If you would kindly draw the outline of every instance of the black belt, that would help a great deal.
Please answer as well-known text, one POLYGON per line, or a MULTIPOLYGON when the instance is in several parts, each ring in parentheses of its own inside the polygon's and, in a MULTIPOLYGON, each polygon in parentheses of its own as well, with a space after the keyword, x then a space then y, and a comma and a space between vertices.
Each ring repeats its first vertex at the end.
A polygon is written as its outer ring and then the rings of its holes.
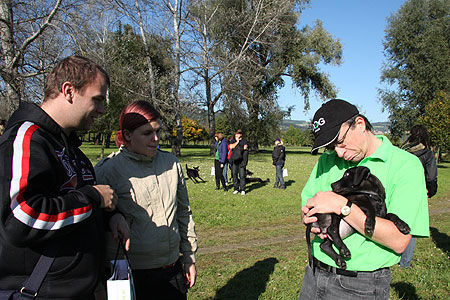
POLYGON ((160 271, 169 269, 175 267, 178 261, 175 262, 171 264, 156 268, 151 269, 149 270, 156 271, 160 271))
POLYGON ((354 271, 346 270, 330 266, 318 260, 314 257, 313 258, 313 269, 316 268, 327 272, 350 277, 357 277, 359 272, 360 273, 371 273, 384 269, 389 269, 386 267, 387 268, 382 268, 372 271, 354 271))
POLYGON ((347 276, 352 277, 357 277, 358 272, 356 271, 351 271, 333 267, 322 262, 313 257, 313 268, 317 268, 330 273, 334 273, 334 274, 347 276))

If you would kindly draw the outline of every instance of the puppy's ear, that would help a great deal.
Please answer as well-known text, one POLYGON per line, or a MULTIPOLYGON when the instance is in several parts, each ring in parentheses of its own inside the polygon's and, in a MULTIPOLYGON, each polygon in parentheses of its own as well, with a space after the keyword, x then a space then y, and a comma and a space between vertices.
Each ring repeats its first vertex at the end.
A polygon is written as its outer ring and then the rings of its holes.
POLYGON ((361 167, 356 167, 355 173, 353 177, 353 186, 359 186, 363 180, 367 179, 368 178, 370 174, 370 170, 366 167, 360 166, 361 167))

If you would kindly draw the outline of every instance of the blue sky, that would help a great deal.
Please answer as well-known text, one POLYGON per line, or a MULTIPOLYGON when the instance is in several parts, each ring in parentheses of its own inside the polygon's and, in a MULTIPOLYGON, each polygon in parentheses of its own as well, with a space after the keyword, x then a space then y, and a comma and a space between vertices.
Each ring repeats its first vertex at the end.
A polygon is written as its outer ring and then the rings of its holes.
MULTIPOLYGON (((399 9, 406 0, 379 0, 375 1, 361 0, 313 0, 309 8, 305 9, 301 15, 299 26, 312 25, 317 18, 323 22, 323 27, 332 34, 334 38, 339 38, 343 47, 343 63, 339 66, 325 66, 321 69, 330 75, 331 80, 338 90, 338 98, 344 99, 356 105, 363 114, 372 122, 380 122, 389 120, 387 112, 382 112, 382 105, 378 98, 377 88, 381 88, 380 77, 382 64, 384 60, 383 47, 384 31, 387 25, 386 18, 399 9)), ((284 108, 291 105, 295 105, 295 109, 291 115, 291 119, 309 121, 322 103, 319 97, 312 94, 310 98, 311 109, 305 113, 303 109, 303 99, 301 94, 287 79, 285 87, 279 90, 279 105, 284 108)))

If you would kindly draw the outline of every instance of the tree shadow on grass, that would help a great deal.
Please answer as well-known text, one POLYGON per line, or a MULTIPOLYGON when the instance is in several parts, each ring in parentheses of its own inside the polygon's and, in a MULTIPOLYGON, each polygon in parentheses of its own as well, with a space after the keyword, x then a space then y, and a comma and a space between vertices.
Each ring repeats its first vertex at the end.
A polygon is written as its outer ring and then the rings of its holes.
POLYGON ((394 288, 397 293, 399 297, 399 299, 408 300, 415 300, 419 299, 418 295, 416 294, 416 290, 414 286, 409 283, 402 282, 398 282, 394 284, 393 283, 392 288, 394 288))
POLYGON ((431 237, 436 246, 446 253, 447 256, 450 255, 450 239, 448 235, 444 233, 439 232, 438 228, 430 227, 431 237))
POLYGON ((242 300, 257 300, 261 294, 265 291, 267 283, 278 261, 277 259, 272 257, 256 262, 253 266, 241 271, 228 281, 227 284, 217 291, 214 299, 221 300, 225 299, 242 300))

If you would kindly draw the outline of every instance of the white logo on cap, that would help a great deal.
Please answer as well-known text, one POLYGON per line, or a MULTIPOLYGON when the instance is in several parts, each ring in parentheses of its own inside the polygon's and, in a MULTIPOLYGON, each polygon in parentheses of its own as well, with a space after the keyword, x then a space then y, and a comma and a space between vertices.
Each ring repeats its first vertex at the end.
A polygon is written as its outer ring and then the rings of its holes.
POLYGON ((324 118, 320 118, 316 121, 314 121, 313 126, 313 131, 316 132, 320 130, 320 128, 318 127, 322 126, 326 123, 324 118))

